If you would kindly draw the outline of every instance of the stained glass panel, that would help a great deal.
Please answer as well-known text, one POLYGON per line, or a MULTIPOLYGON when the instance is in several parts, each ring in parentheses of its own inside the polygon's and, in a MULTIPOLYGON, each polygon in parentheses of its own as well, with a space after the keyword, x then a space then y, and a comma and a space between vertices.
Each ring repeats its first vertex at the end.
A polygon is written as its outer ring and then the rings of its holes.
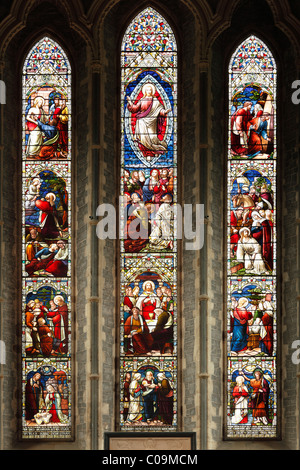
POLYGON ((121 277, 120 300, 120 430, 177 430, 177 251, 175 206, 177 201, 177 49, 174 34, 165 19, 151 7, 142 11, 129 25, 124 36, 121 49, 121 194, 120 221, 121 225, 120 258, 121 277))
POLYGON ((229 68, 229 103, 227 205, 227 363, 228 361, 226 435, 230 438, 276 438, 278 433, 277 368, 277 291, 276 178, 277 145, 276 140, 276 65, 271 53, 264 43, 254 36, 250 36, 237 49, 232 57, 229 68))
POLYGON ((71 319, 71 175, 71 69, 65 53, 57 43, 46 36, 32 48, 24 62, 22 91, 23 101, 22 174, 22 352, 22 395, 22 439, 69 439, 72 435, 72 414, 71 319))

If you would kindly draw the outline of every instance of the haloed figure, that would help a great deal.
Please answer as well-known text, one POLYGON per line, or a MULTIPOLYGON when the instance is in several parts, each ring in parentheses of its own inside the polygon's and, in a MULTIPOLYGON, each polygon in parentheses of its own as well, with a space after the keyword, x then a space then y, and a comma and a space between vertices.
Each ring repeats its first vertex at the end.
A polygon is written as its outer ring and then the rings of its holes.
POLYGON ((155 95, 156 89, 152 83, 147 83, 142 87, 143 96, 135 105, 128 97, 128 110, 132 113, 136 113, 135 139, 144 156, 150 161, 153 157, 166 153, 167 149, 167 143, 158 137, 161 133, 164 121, 171 109, 165 109, 163 105, 155 95))

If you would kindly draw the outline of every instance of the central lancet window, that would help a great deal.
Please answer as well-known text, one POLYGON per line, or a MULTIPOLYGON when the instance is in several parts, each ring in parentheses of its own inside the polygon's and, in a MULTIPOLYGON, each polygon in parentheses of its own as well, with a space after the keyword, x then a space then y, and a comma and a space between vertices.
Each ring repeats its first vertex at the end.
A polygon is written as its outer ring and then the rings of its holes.
POLYGON ((121 386, 120 401, 120 430, 177 430, 177 252, 175 207, 177 200, 177 49, 175 37, 167 21, 154 8, 148 7, 135 17, 126 30, 121 47, 121 207, 120 278, 120 382, 121 386))

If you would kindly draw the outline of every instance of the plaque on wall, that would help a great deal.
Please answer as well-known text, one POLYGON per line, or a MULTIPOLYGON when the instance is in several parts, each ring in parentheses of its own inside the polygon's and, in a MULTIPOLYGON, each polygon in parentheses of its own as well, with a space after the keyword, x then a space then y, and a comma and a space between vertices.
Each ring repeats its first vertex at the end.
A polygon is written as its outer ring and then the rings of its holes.
POLYGON ((196 433, 163 433, 153 432, 139 433, 135 432, 129 433, 125 433, 105 433, 104 440, 104 444, 105 450, 113 451, 118 450, 126 451, 131 450, 147 451, 151 450, 162 451, 168 450, 169 451, 181 451, 196 450, 196 433))

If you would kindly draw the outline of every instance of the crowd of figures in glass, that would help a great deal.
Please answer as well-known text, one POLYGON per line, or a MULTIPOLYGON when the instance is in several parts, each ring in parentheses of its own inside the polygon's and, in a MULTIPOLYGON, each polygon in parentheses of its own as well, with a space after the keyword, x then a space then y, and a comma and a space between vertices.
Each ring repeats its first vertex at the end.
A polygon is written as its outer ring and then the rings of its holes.
POLYGON ((276 151, 276 66, 270 51, 258 38, 251 36, 240 45, 232 56, 229 68, 229 129, 227 203, 228 216, 227 261, 227 356, 228 360, 227 413, 227 437, 244 438, 277 437, 276 352, 277 348, 276 325, 276 151))
POLYGON ((71 326, 71 183, 71 72, 69 63, 64 52, 53 40, 45 37, 34 46, 29 53, 24 64, 22 93, 23 101, 22 178, 22 196, 23 200, 22 221, 22 330, 23 334, 22 359, 23 364, 22 379, 23 385, 22 438, 71 438, 71 344, 70 340, 71 326))
POLYGON ((121 285, 120 320, 120 424, 121 430, 175 430, 177 425, 177 255, 176 230, 176 214, 174 210, 177 194, 176 170, 177 166, 176 140, 177 128, 177 55, 174 34, 164 18, 151 8, 147 8, 130 23, 123 38, 121 53, 121 193, 121 231, 122 235, 120 250, 121 285))

